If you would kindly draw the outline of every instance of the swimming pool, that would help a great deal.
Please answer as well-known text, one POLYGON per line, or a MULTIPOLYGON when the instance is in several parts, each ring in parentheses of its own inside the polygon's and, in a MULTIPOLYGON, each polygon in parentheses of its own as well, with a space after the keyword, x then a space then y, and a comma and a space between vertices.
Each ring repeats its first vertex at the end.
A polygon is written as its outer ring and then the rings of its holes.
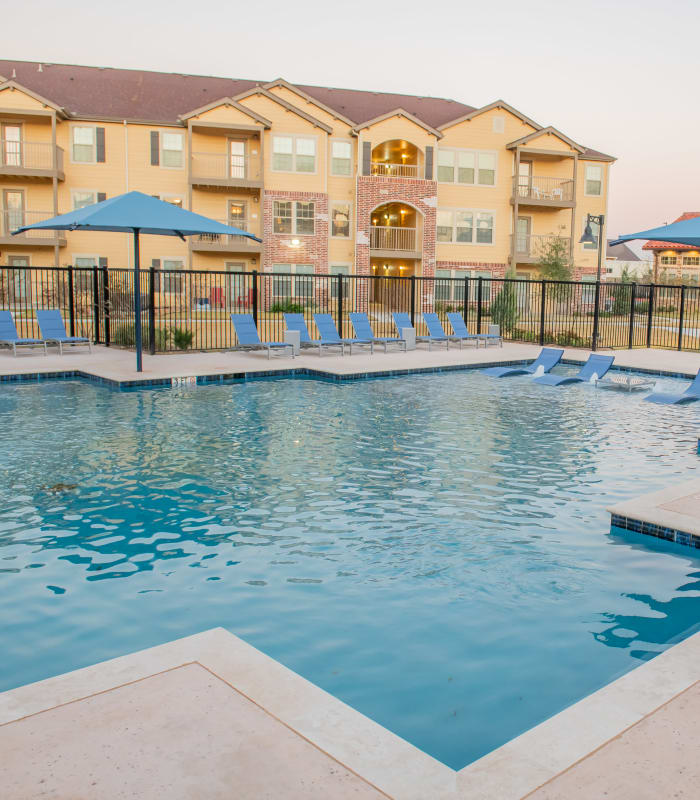
POLYGON ((468 371, 337 384, 308 379, 265 380, 179 390, 114 391, 81 381, 0 386, 0 641, 0 690, 221 625, 452 767, 461 767, 661 651, 696 628, 700 615, 700 561, 691 549, 632 534, 610 535, 605 505, 690 476, 697 470, 697 409, 647 405, 636 395, 604 393, 587 386, 555 390, 521 378, 496 380, 468 371))

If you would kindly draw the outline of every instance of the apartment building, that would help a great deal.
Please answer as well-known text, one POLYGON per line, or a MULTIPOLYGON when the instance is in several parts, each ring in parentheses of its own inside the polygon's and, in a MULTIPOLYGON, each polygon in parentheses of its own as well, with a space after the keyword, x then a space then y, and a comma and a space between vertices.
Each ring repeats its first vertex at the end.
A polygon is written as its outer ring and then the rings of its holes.
MULTIPOLYGON (((688 285, 698 285, 700 281, 700 252, 695 246, 651 240, 643 244, 643 250, 651 251, 653 255, 653 281, 663 283, 667 280, 680 281, 688 285)), ((700 217, 700 212, 682 212, 674 222, 700 217)))
POLYGON ((563 237, 579 278, 595 279, 597 246, 578 243, 588 215, 605 213, 612 157, 579 144, 554 127, 540 125, 501 100, 478 109, 447 99, 293 85, 282 79, 269 82, 0 60, 0 266, 57 265, 129 267, 132 261, 128 236, 79 232, 30 232, 12 238, 11 229, 131 190, 138 190, 254 233, 263 240, 261 245, 243 237, 192 237, 186 244, 170 237, 143 237, 142 260, 156 268, 342 274, 502 277, 510 269, 522 277, 535 276, 541 249, 554 237, 563 237))

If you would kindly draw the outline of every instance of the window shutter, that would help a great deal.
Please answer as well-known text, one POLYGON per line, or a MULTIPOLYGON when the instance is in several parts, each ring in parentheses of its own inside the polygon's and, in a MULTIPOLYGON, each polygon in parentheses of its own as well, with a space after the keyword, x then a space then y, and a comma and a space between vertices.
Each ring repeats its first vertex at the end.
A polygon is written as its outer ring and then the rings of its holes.
POLYGON ((151 165, 158 166, 159 164, 159 131, 151 131, 150 135, 151 153, 151 165))
POLYGON ((96 161, 99 163, 104 163, 106 159, 105 144, 105 128, 101 127, 96 127, 96 161))
MULTIPOLYGON (((155 271, 154 276, 154 291, 159 293, 160 289, 160 275, 161 259, 152 259, 151 266, 155 271)), ((158 135, 156 131, 156 138, 158 135)))
POLYGON ((371 142, 363 142, 362 163, 362 175, 371 175, 371 153, 372 147, 371 142))
POLYGON ((429 180, 433 180, 433 166, 434 150, 433 146, 426 146, 425 153, 425 179, 429 180))
POLYGON ((106 193, 102 192, 98 192, 97 195, 97 202, 102 202, 107 199, 105 198, 107 197, 106 193))
POLYGON ((108 264, 108 261, 107 257, 99 257, 98 263, 100 268, 107 268, 108 264))

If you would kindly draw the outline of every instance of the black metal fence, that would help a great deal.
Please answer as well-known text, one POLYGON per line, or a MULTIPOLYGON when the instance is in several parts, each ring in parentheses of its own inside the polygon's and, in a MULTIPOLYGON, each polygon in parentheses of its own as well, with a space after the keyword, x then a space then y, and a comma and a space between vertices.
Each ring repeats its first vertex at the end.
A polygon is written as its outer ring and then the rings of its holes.
MULTIPOLYGON (((396 335, 392 311, 408 312, 419 334, 426 332, 421 313, 436 311, 449 333, 448 311, 460 312, 471 333, 484 333, 495 323, 506 340, 587 348, 623 348, 650 347, 700 351, 700 287, 625 283, 567 282, 511 279, 399 277, 225 272, 145 269, 141 274, 140 295, 145 346, 152 352, 186 349, 213 350, 236 347, 230 313, 251 313, 265 342, 283 339, 285 310, 303 313, 312 337, 318 336, 312 319, 315 312, 331 313, 343 336, 353 335, 348 313, 355 311, 367 311, 377 336, 396 335)), ((20 336, 39 336, 34 310, 59 307, 71 335, 88 336, 97 343, 127 347, 134 346, 134 278, 132 270, 108 268, 0 267, 0 308, 11 310, 20 336)))

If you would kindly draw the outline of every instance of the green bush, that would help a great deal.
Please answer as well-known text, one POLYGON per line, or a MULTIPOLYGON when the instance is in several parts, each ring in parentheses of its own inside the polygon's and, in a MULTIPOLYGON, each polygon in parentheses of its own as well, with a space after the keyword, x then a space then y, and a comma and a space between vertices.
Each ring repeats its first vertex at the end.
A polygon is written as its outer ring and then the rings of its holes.
MULTIPOLYGON (((117 346, 130 347, 135 347, 135 328, 133 323, 120 323, 111 328, 110 334, 110 341, 117 346)), ((155 338, 156 350, 161 351, 167 350, 168 345, 171 335, 169 330, 165 328, 156 328, 155 333, 155 338)), ((145 348, 149 343, 148 332, 146 329, 142 329, 142 341, 145 348)))
POLYGON ((286 301, 273 303, 269 309, 270 313, 301 313, 305 310, 303 305, 287 300, 286 301))
POLYGON ((188 349, 192 344, 194 335, 192 331, 175 327, 171 330, 172 334, 173 342, 176 348, 182 350, 188 349))
POLYGON ((490 316, 494 323, 499 325, 501 333, 510 333, 514 330, 519 317, 516 292, 514 286, 510 283, 505 282, 500 292, 491 303, 489 308, 490 316))

